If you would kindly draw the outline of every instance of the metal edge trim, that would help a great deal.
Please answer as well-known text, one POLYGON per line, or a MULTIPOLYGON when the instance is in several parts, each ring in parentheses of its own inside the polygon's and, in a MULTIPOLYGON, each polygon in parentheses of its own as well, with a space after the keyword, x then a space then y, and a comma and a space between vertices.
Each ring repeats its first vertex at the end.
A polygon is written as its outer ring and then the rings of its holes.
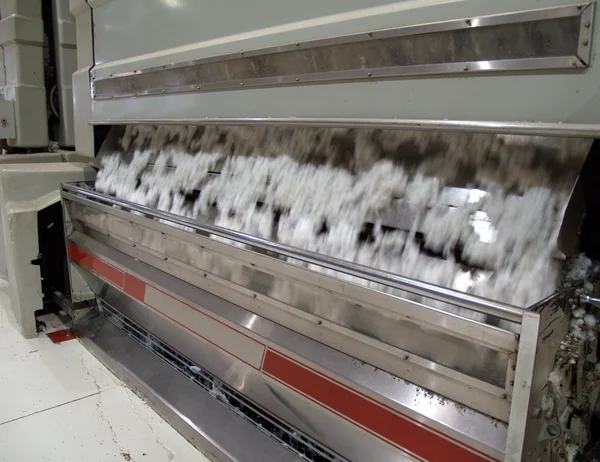
POLYGON ((592 40, 592 32, 594 25, 594 20, 595 4, 591 2, 584 7, 580 17, 580 24, 578 54, 579 59, 586 67, 590 64, 592 40))
POLYGON ((523 59, 490 60, 478 61, 431 64, 407 66, 397 66, 385 68, 365 68, 350 70, 292 75, 284 75, 242 80, 219 81, 195 85, 183 85, 170 88, 155 89, 136 92, 123 92, 116 95, 96 95, 94 87, 91 94, 95 100, 110 100, 142 96, 239 89, 240 87, 251 88, 270 86, 296 85, 313 84, 365 79, 383 79, 406 76, 423 75, 435 75, 453 73, 485 73, 499 71, 518 71, 547 69, 578 68, 587 67, 586 62, 574 56, 546 57, 523 59))
POLYGON ((517 356, 516 369, 510 414, 505 457, 505 462, 517 462, 522 460, 530 402, 531 390, 534 371, 540 322, 540 314, 532 312, 526 312, 523 317, 522 328, 517 356))
POLYGON ((104 80, 148 73, 161 70, 172 69, 193 65, 216 62, 241 57, 239 56, 250 57, 289 51, 301 48, 312 48, 331 45, 352 43, 372 39, 380 39, 455 30, 486 27, 540 20, 544 20, 580 16, 582 8, 590 3, 584 3, 517 12, 507 13, 471 18, 459 19, 374 31, 314 40, 245 51, 241 50, 237 53, 230 53, 222 55, 199 59, 150 67, 142 69, 114 74, 102 77, 95 77, 92 72, 92 80, 104 80))
POLYGON ((267 124, 277 126, 305 126, 339 128, 367 128, 454 131, 482 133, 495 133, 521 135, 580 137, 600 137, 600 123, 596 124, 549 122, 489 121, 414 119, 366 118, 312 118, 283 117, 277 118, 261 117, 239 118, 212 118, 208 118, 136 119, 107 119, 103 120, 93 119, 88 121, 88 125, 124 125, 135 124, 158 125, 219 125, 250 126, 267 124))
POLYGON ((148 207, 117 199, 97 192, 84 189, 68 183, 64 183, 61 190, 85 197, 87 201, 98 201, 126 208, 156 218, 222 237, 294 258, 365 279, 432 298, 436 300, 453 304, 497 317, 501 319, 520 323, 524 313, 524 309, 506 304, 485 299, 438 286, 349 262, 267 240, 254 236, 165 212, 148 207))

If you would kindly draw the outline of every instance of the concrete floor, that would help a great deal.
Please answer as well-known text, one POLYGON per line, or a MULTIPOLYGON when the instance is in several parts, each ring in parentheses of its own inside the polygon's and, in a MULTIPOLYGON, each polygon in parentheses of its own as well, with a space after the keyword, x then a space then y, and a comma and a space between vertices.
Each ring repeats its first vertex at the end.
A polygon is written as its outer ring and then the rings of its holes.
MULTIPOLYGON (((119 381, 76 340, 55 344, 42 332, 37 338, 28 340, 21 336, 14 323, 6 295, 3 290, 0 294, 0 461, 20 462, 53 461, 78 461, 95 462, 122 461, 145 462, 188 461, 203 462, 209 461, 142 401, 119 381)), ((64 327, 55 315, 44 317, 48 332, 64 327)))

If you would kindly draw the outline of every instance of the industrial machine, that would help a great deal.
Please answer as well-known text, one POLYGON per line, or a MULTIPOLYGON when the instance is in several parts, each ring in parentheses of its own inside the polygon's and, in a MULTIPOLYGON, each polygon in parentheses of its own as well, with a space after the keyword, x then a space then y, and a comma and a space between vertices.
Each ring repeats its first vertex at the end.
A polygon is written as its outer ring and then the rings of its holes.
POLYGON ((569 461, 594 459, 600 434, 596 312, 600 219, 596 179, 600 164, 600 107, 596 4, 548 0, 499 2, 350 0, 343 2, 208 2, 193 0, 70 0, 76 26, 78 69, 73 76, 75 148, 88 164, 39 164, 25 175, 13 166, 0 176, 4 237, 13 307, 26 335, 35 333, 34 314, 44 293, 74 316, 74 334, 112 370, 138 392, 181 433, 215 460, 422 461, 569 461), (24 205, 23 179, 32 193, 24 205))

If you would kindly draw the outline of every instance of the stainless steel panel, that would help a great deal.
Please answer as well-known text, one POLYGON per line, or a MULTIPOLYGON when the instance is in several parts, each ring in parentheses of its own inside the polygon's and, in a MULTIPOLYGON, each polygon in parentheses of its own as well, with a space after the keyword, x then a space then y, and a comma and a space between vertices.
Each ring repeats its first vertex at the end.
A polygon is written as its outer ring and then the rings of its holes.
POLYGON ((392 287, 439 301, 455 305, 478 312, 488 314, 507 321, 520 322, 524 310, 520 308, 430 284, 345 261, 296 248, 195 220, 161 211, 130 202, 121 200, 71 184, 63 184, 63 196, 71 200, 89 204, 92 200, 100 203, 119 207, 153 219, 163 220, 193 231, 223 237, 240 243, 323 267, 392 287))
MULTIPOLYGON (((251 293, 288 312, 297 310, 400 349, 402 354, 409 353, 436 364, 424 366, 442 372, 438 366, 444 366, 503 389, 507 381, 508 358, 516 346, 514 335, 507 336, 506 350, 502 351, 490 348, 481 341, 478 345, 466 335, 462 338, 448 333, 456 322, 452 317, 435 312, 431 318, 423 319, 418 313, 419 305, 402 299, 373 291, 354 289, 346 284, 347 289, 339 292, 327 282, 327 277, 319 277, 321 285, 313 285, 286 275, 272 265, 263 267, 260 262, 250 263, 214 252, 203 250, 201 246, 185 242, 159 232, 137 226, 131 226, 130 222, 85 211, 84 218, 74 206, 74 217, 88 226, 77 228, 87 235, 127 253, 131 252, 133 246, 137 248, 136 257, 143 261, 145 249, 151 250, 154 256, 180 266, 187 274, 186 280, 196 280, 209 273, 211 279, 236 290, 247 289, 246 293, 251 293), (397 307, 403 303, 415 316, 401 316, 397 307), (126 245, 104 239, 104 231, 110 236, 123 241, 126 245), (99 219, 103 220, 106 227, 98 226, 99 219), (421 341, 426 334, 429 339, 428 343, 421 341), (89 228, 96 229, 98 233, 91 232, 89 228), (440 330, 440 325, 449 327, 440 330)), ((481 329, 493 336, 496 332, 493 328, 481 329)), ((494 337, 484 339, 491 343, 494 337)), ((271 263, 266 258, 262 263, 271 263)))
POLYGON ((324 83, 345 80, 386 78, 422 74, 441 74, 563 68, 574 69, 587 66, 588 49, 583 59, 578 57, 582 33, 588 34, 590 26, 581 26, 583 6, 571 6, 441 22, 429 24, 384 30, 247 51, 112 75, 108 77, 92 78, 92 97, 97 100, 145 95, 246 88, 260 86, 275 86, 287 84, 324 83))
POLYGON ((249 462, 259 460, 298 462, 303 460, 277 443, 266 434, 225 407, 203 390, 110 323, 105 317, 96 315, 78 321, 74 326, 74 330, 79 333, 81 341, 90 351, 116 375, 145 399, 147 403, 172 425, 175 429, 213 461, 226 462, 249 462))
POLYGON ((211 275, 229 281, 263 295, 291 304, 321 317, 335 319, 335 300, 345 303, 349 302, 387 317, 391 315, 405 315, 411 324, 419 324, 429 332, 434 331, 445 332, 453 336, 505 353, 513 352, 516 347, 514 334, 483 324, 464 319, 436 309, 432 310, 408 300, 365 288, 285 263, 274 254, 270 257, 241 250, 213 240, 207 237, 180 231, 153 221, 140 219, 125 212, 112 209, 102 210, 103 206, 97 205, 100 209, 95 211, 93 203, 86 207, 76 204, 70 204, 70 212, 80 223, 79 230, 87 234, 89 226, 104 235, 108 235, 128 243, 121 249, 127 253, 133 247, 142 248, 161 258, 182 263, 192 271, 199 273, 209 271, 211 275), (307 287, 326 298, 327 303, 318 304, 311 294, 302 292, 302 287, 307 287), (332 292, 336 295, 334 300, 331 296, 332 292), (300 292, 293 296, 296 290, 300 292))
MULTIPOLYGON (((177 250, 176 259, 151 249, 152 243, 146 240, 132 242, 115 234, 113 226, 106 228, 107 217, 101 218, 100 226, 94 225, 93 220, 74 220, 80 230, 97 240, 165 271, 232 302, 349 354, 449 397, 502 420, 508 419, 510 389, 507 384, 512 380, 511 355, 516 346, 514 334, 447 314, 317 274, 262 255, 242 250, 150 220, 109 207, 109 213, 128 215, 132 222, 139 220, 158 230, 157 244, 170 239, 177 250), (368 337, 358 331, 354 331, 312 314, 262 294, 259 286, 248 289, 212 274, 212 261, 218 261, 219 253, 212 247, 224 249, 222 256, 240 260, 249 270, 245 275, 254 274, 253 270, 266 271, 279 277, 319 291, 334 291, 328 296, 334 306, 338 297, 368 308, 364 314, 357 310, 358 319, 367 319, 366 328, 389 323, 406 328, 390 332, 390 342, 402 344, 399 333, 414 326, 422 333, 420 338, 409 332, 406 337, 414 340, 413 344, 419 353, 425 347, 436 357, 445 357, 450 361, 457 361, 467 370, 487 367, 497 371, 484 379, 488 382, 494 373, 506 378, 506 392, 501 379, 496 386, 467 376, 451 368, 423 358, 414 353, 384 344, 372 336, 368 337), (196 259, 203 246, 211 252, 202 264, 208 264, 208 272, 180 261, 181 255, 191 254, 196 259), (390 311, 378 309, 378 297, 388 302, 390 311), (456 352, 462 344, 465 348, 454 358, 446 356, 446 349, 456 352), (357 301, 357 295, 367 293, 371 303, 357 301), (506 349, 493 346, 492 341, 505 345, 506 349), (198 246, 186 245, 191 238, 198 246), (490 342, 486 347, 480 347, 483 340, 490 342), (93 231, 98 226, 103 232, 93 231), (429 342, 422 342, 425 335, 429 342), (471 391, 464 394, 465 387, 471 391)), ((141 239, 143 227, 126 221, 121 229, 134 233, 128 238, 141 239)), ((339 321, 346 324, 350 318, 344 318, 343 310, 339 321)), ((231 278, 232 267, 225 268, 231 278)))
MULTIPOLYGON (((179 287, 176 292, 197 304, 212 309, 215 314, 239 325, 298 356, 349 382, 362 387, 363 392, 448 435, 500 459, 506 440, 506 426, 490 418, 432 394, 412 384, 305 337, 190 285, 175 281, 172 277, 127 257, 133 271, 143 277, 159 278, 157 283, 164 284, 168 291, 179 287)), ((338 453, 350 460, 403 460, 401 453, 373 437, 305 400, 301 399, 289 389, 278 385, 255 370, 194 337, 190 333, 137 302, 83 270, 90 285, 100 297, 148 330, 258 404, 338 453)))

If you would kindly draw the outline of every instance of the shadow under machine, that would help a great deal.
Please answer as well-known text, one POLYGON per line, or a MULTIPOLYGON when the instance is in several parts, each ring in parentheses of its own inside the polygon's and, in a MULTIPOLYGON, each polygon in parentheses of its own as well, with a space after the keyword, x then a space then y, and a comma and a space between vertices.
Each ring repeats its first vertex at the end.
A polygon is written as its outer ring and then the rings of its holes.
POLYGON ((596 307, 598 243, 598 193, 600 113, 594 3, 461 1, 457 2, 239 2, 235 5, 181 0, 70 2, 77 26, 78 70, 73 77, 76 151, 95 159, 96 181, 64 183, 61 189, 68 267, 67 303, 94 305, 93 313, 74 324, 84 343, 143 396, 183 434, 215 460, 421 461, 582 460, 594 453, 599 429, 596 307))

